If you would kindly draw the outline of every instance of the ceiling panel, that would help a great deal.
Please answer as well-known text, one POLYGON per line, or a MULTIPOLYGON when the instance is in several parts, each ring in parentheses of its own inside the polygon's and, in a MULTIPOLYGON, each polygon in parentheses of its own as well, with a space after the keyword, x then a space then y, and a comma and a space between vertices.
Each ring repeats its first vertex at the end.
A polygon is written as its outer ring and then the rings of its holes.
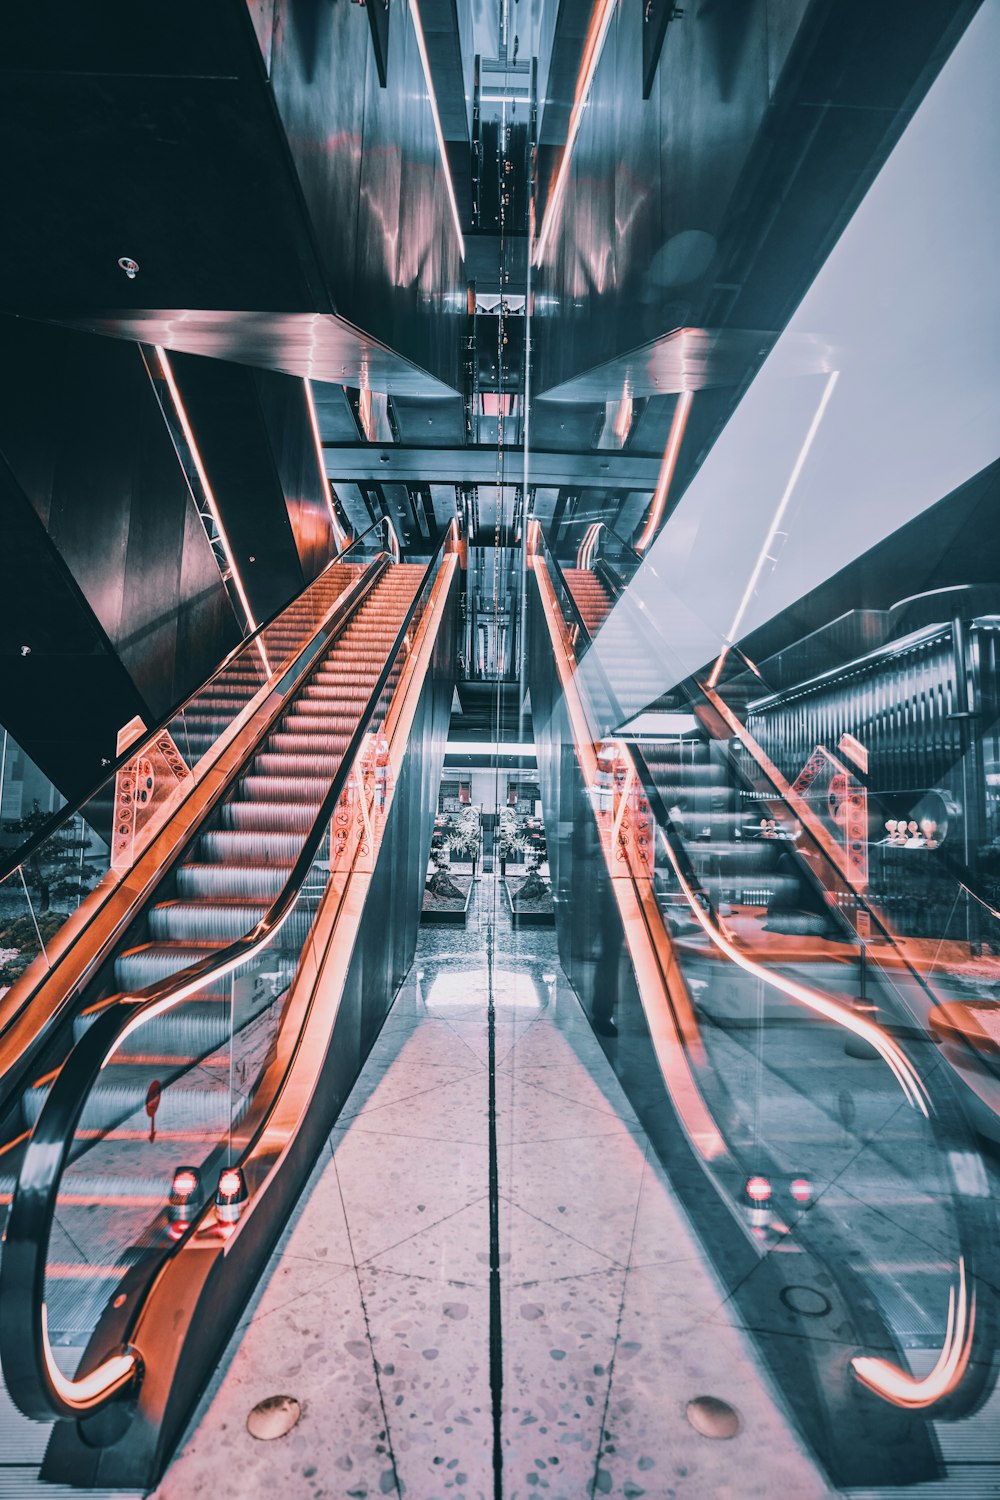
POLYGON ((450 387, 335 315, 207 310, 178 311, 102 311, 88 317, 54 317, 52 321, 89 331, 163 346, 172 351, 194 353, 244 364, 266 367, 326 382, 354 385, 392 394, 453 395, 450 387))
POLYGON ((393 407, 401 443, 421 446, 463 445, 465 440, 465 419, 463 402, 460 396, 444 397, 412 396, 399 394, 393 396, 393 407))

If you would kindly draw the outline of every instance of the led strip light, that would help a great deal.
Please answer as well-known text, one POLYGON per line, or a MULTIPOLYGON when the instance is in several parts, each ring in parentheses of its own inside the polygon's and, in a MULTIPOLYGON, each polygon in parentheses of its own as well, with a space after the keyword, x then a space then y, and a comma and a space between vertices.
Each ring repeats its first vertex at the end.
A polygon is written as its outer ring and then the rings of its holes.
POLYGON ((641 536, 635 544, 635 552, 643 553, 655 536, 660 522, 673 476, 693 397, 693 392, 686 390, 681 392, 675 409, 657 483, 646 524, 641 536))
POLYGON ((766 561, 775 561, 769 553, 799 479, 838 379, 839 371, 833 371, 829 375, 819 403, 763 543, 755 565, 731 625, 724 645, 708 680, 708 686, 714 688, 718 682, 729 648, 734 642, 758 583, 766 561))
POLYGON ((330 490, 329 480, 326 472, 321 438, 311 381, 308 377, 304 377, 304 386, 309 417, 322 484, 334 531, 335 544, 339 550, 343 550, 348 538, 337 517, 330 490))
POLYGON ((418 0, 409 0, 409 6, 427 90, 448 196, 461 256, 465 259, 465 243, 443 135, 419 10, 418 0))
MULTIPOLYGON (((617 4, 617 0, 597 0, 586 39, 583 57, 577 83, 566 143, 545 211, 541 231, 532 257, 535 265, 540 265, 543 261, 554 226, 559 214, 568 176, 572 154, 582 122, 584 109, 610 24, 617 4)), ((411 8, 416 1, 411 0, 411 8)))
POLYGON ((249 633, 257 630, 257 623, 253 614, 207 474, 165 349, 156 345, 156 350, 178 419, 198 474, 209 510, 217 530, 224 554, 245 615, 249 633))

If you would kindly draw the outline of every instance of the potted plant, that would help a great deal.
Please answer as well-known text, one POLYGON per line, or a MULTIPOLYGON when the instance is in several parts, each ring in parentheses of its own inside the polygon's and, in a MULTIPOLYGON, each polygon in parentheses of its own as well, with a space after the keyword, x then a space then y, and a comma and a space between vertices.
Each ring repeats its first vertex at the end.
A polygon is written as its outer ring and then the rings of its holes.
POLYGON ((526 840, 519 835, 516 817, 510 808, 501 809, 497 848, 501 877, 505 877, 507 861, 521 857, 526 853, 528 846, 526 840))
POLYGON ((451 878, 447 856, 447 847, 440 847, 431 851, 431 863, 433 867, 433 873, 426 882, 425 890, 440 900, 465 900, 465 894, 451 878))
POLYGON ((464 810, 458 819, 454 821, 446 832, 445 843, 451 855, 461 861, 471 863, 473 882, 477 877, 477 867, 482 845, 482 833, 477 809, 471 807, 464 810))
POLYGON ((530 850, 527 859, 527 876, 517 893, 517 900, 524 902, 544 899, 550 896, 550 887, 548 883, 541 875, 540 870, 541 860, 536 850, 530 850))

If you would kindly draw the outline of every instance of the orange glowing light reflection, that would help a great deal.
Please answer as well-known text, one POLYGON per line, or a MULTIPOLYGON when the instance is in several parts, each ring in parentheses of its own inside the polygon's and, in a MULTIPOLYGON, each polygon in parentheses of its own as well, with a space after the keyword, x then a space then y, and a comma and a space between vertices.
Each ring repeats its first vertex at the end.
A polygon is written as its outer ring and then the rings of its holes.
POLYGON ((541 231, 534 251, 533 260, 536 266, 542 263, 555 223, 558 218, 566 186, 571 158, 596 69, 618 0, 597 0, 588 30, 576 86, 566 143, 550 192, 543 218, 541 231))
MULTIPOLYGON (((137 1372, 137 1359, 133 1353, 116 1354, 110 1357, 88 1375, 80 1378, 69 1378, 59 1369, 52 1352, 48 1330, 47 1307, 43 1301, 41 1311, 43 1357, 48 1377, 59 1398, 69 1407, 83 1413, 97 1401, 102 1400, 131 1381, 137 1372)), ((95 1268, 89 1265, 83 1269, 92 1274, 95 1268)), ((120 1268, 123 1275, 126 1268, 120 1268)))
POLYGON ((619 442, 619 445, 623 447, 628 436, 632 422, 634 404, 632 398, 626 391, 620 400, 612 429, 619 442))
POLYGON ((440 157, 444 173, 447 194, 461 255, 465 259, 465 243, 440 119, 419 9, 418 0, 408 0, 419 54, 424 75, 440 157))
POLYGON ((975 1321, 975 1293, 969 1294, 966 1283, 964 1259, 960 1257, 958 1267, 958 1286, 957 1299, 954 1286, 950 1288, 945 1340, 938 1359, 930 1372, 922 1377, 914 1377, 886 1359, 867 1357, 853 1357, 850 1364, 859 1380, 881 1397, 895 1405, 909 1409, 919 1409, 931 1406, 956 1388, 968 1367, 975 1321))
POLYGON ((660 522, 673 476, 693 397, 692 391, 681 391, 675 409, 656 487, 643 533, 635 545, 635 552, 643 553, 655 536, 660 522))
POLYGON ((366 388, 362 388, 359 392, 358 411, 363 431, 367 441, 373 443, 376 439, 372 407, 372 392, 366 388))
MULTIPOLYGON (((254 633, 258 627, 247 596, 197 443, 166 352, 162 346, 156 346, 156 351, 173 404, 202 486, 204 495, 221 543, 222 548, 244 612, 249 632, 254 633)), ((262 641, 258 640, 257 646, 269 677, 272 671, 262 641)))
POLYGON ((337 517, 330 489, 329 479, 326 472, 321 438, 311 381, 305 376, 304 384, 308 413, 324 495, 327 503, 334 531, 335 544, 339 550, 343 550, 348 538, 337 517))

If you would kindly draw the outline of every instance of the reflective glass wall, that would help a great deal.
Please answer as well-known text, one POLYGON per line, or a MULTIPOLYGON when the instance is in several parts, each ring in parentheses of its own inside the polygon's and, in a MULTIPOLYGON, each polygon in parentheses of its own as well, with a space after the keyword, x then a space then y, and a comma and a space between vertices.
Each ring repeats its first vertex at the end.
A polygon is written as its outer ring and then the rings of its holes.
POLYGON ((1000 697, 1000 348, 1000 297, 990 266, 1000 221, 1000 123, 991 102, 1000 38, 1000 6, 981 6, 683 494, 669 492, 692 412, 711 395, 683 376, 652 507, 618 527, 606 510, 575 530, 542 520, 528 534, 530 690, 562 963, 745 1325, 825 1472, 836 1486, 972 1483, 980 1426, 993 1401, 996 1354, 996 1200, 1000 1184, 1000 697))

